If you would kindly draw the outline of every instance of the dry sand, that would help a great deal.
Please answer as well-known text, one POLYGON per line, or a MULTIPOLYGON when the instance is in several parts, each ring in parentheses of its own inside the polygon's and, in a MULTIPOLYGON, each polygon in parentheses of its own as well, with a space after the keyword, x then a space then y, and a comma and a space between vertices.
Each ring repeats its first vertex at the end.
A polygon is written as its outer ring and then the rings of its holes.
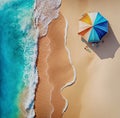
POLYGON ((62 116, 63 109, 65 106, 65 101, 62 96, 61 93, 61 88, 68 82, 72 80, 74 75, 72 66, 71 66, 66 49, 64 45, 65 40, 64 38, 65 34, 65 30, 66 24, 64 17, 60 14, 60 15, 57 19, 52 21, 49 26, 48 32, 46 36, 40 39, 39 43, 39 47, 38 64, 37 64, 39 76, 40 77, 39 80, 40 81, 37 88, 36 95, 35 105, 36 117, 39 118, 50 118, 51 113, 52 111, 52 118, 61 118, 62 116), (52 104, 53 106, 50 105, 52 104))
POLYGON ((71 52, 71 56, 73 63, 75 66, 77 74, 77 79, 76 83, 72 86, 65 89, 63 93, 63 95, 67 98, 69 102, 69 106, 66 112, 64 113, 63 118, 120 118, 120 91, 119 93, 120 87, 120 73, 120 47, 120 27, 119 23, 120 15, 117 14, 120 10, 120 1, 118 0, 96 0, 63 0, 62 2, 61 11, 64 16, 68 19, 69 28, 68 31, 68 35, 67 40, 68 38, 67 46, 71 52), (78 20, 83 13, 87 12, 89 11, 98 11, 102 13, 109 21, 110 25, 109 29, 109 33, 104 37, 105 42, 102 44, 97 48, 93 48, 89 47, 89 50, 84 50, 85 44, 79 39, 81 39, 79 35, 77 34, 78 32, 78 20))

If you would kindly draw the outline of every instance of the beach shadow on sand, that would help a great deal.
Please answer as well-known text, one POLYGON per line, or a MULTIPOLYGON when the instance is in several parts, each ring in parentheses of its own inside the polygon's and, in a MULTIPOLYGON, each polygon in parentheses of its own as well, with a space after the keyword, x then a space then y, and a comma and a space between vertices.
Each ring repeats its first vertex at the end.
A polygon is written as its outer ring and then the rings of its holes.
POLYGON ((110 25, 109 26, 109 31, 108 32, 103 38, 104 43, 99 43, 99 45, 97 46, 93 46, 86 41, 87 40, 82 39, 83 42, 87 44, 86 45, 98 55, 100 59, 114 58, 116 52, 120 46, 120 45, 112 29, 110 25))

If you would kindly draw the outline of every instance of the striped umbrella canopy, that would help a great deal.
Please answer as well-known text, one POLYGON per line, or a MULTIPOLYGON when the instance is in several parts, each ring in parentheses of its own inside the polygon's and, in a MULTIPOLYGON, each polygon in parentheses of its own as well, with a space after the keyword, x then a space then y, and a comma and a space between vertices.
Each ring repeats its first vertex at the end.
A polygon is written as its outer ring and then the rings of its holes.
POLYGON ((96 42, 100 42, 100 41, 104 35, 108 32, 108 23, 107 19, 102 16, 99 12, 90 12, 92 13, 87 13, 83 15, 80 19, 79 24, 79 33, 77 33, 81 35, 83 39, 87 40, 87 42, 95 43, 96 42))

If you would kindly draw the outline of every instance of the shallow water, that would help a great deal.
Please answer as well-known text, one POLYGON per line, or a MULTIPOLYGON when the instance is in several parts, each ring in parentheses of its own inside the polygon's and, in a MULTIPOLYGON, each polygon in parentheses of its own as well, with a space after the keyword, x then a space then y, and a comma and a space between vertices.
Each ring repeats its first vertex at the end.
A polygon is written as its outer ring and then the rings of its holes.
POLYGON ((25 115, 28 117, 33 117, 34 115, 33 107, 34 103, 33 101, 34 97, 34 90, 36 86, 37 80, 37 73, 35 64, 37 53, 37 32, 35 28, 34 30, 33 23, 33 14, 34 0, 1 0, 0 3, 0 117, 3 118, 16 118, 21 117, 21 113, 25 118, 25 115), (26 110, 26 114, 22 113, 20 106, 20 101, 22 101, 24 105, 23 111, 24 110, 26 110), (24 102, 22 97, 20 97, 25 89, 29 90, 28 91, 26 95, 24 97, 24 102), (31 88, 32 86, 32 88, 31 92, 29 92, 31 88))

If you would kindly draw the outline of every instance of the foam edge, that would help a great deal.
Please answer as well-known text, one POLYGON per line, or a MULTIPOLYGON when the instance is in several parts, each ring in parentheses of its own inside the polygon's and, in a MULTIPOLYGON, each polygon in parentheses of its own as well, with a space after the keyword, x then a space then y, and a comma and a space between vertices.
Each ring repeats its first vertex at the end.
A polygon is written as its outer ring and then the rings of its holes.
MULTIPOLYGON (((61 93, 63 90, 63 89, 74 84, 76 80, 76 70, 74 66, 71 58, 71 54, 67 46, 67 38, 68 26, 68 22, 66 18, 64 17, 66 25, 65 28, 64 42, 64 45, 67 52, 69 61, 72 67, 74 75, 73 78, 73 80, 68 82, 61 88, 61 93)), ((64 113, 67 109, 69 104, 67 99, 61 94, 63 98, 65 101, 65 107, 63 109, 62 113, 64 113)))

